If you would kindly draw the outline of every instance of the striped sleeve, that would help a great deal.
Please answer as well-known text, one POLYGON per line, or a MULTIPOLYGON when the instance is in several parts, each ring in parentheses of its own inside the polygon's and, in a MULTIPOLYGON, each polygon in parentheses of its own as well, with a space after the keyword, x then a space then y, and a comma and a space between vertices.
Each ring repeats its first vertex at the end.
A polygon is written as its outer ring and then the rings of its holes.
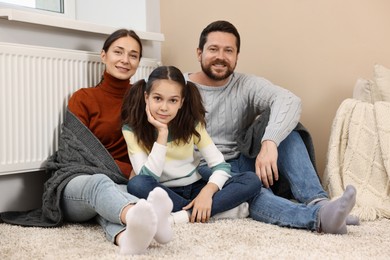
POLYGON ((136 175, 146 175, 154 177, 155 179, 159 181, 162 174, 165 162, 167 147, 155 142, 149 155, 147 153, 144 148, 139 145, 136 137, 128 126, 125 126, 121 129, 126 142, 130 160, 136 175))
POLYGON ((212 174, 209 179, 209 182, 216 184, 221 190, 225 183, 231 176, 230 173, 230 168, 231 168, 230 164, 226 163, 222 154, 215 145, 203 125, 198 124, 196 129, 200 135, 200 140, 197 138, 195 138, 195 144, 198 148, 203 157, 207 161, 208 167, 212 170, 212 174))

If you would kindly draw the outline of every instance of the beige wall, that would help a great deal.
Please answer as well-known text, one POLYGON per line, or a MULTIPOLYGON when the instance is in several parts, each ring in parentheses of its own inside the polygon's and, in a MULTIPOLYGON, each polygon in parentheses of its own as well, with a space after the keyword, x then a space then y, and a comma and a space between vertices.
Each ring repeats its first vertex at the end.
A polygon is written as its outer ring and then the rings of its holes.
POLYGON ((277 84, 290 90, 300 97, 303 103, 303 111, 301 121, 310 131, 314 140, 319 170, 322 175, 326 160, 326 155, 332 120, 339 105, 346 98, 351 97, 354 84, 359 77, 372 78, 373 64, 378 63, 390 68, 390 0, 295 0, 291 1, 281 0, 249 0, 245 1, 229 0, 161 0, 161 32, 165 34, 166 39, 162 46, 162 63, 177 66, 184 71, 197 71, 199 67, 195 54, 200 32, 210 22, 221 19, 229 20, 238 28, 242 39, 242 47, 238 62, 237 71, 255 74, 266 78, 277 84))

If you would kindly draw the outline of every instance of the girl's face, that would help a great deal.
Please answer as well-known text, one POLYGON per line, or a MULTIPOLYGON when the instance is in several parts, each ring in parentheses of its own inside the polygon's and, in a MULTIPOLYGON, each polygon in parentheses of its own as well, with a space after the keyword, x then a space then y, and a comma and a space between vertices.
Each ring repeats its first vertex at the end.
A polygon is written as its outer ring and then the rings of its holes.
POLYGON ((184 100, 182 96, 182 86, 178 83, 174 81, 170 80, 163 79, 154 81, 149 94, 145 93, 145 101, 149 108, 151 115, 158 121, 163 124, 167 124, 174 119, 182 105, 184 100))
POLYGON ((101 55, 102 60, 106 67, 106 71, 112 76, 119 79, 124 80, 130 79, 135 73, 138 67, 140 60, 140 47, 137 41, 130 36, 120 38, 113 42, 107 51, 102 50, 101 55))

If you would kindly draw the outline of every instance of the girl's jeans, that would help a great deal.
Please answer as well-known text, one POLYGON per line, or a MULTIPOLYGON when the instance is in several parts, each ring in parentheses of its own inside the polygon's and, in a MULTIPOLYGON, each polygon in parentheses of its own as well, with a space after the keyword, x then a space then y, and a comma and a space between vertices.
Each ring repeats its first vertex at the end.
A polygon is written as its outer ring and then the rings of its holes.
POLYGON ((88 221, 96 217, 98 223, 102 226, 109 241, 114 242, 116 235, 125 229, 125 225, 120 221, 120 215, 124 207, 130 204, 136 203, 138 199, 126 191, 126 185, 119 185, 113 182, 110 178, 103 174, 96 174, 92 175, 83 175, 73 178, 66 186, 63 193, 61 201, 61 207, 63 211, 65 220, 72 222, 83 222, 88 221))
MULTIPOLYGON (((318 229, 318 217, 319 205, 308 205, 310 202, 320 198, 328 198, 327 194, 324 190, 320 182, 303 141, 298 132, 294 131, 278 146, 278 171, 280 176, 285 178, 288 182, 293 196, 298 203, 293 202, 287 199, 274 195, 271 189, 262 188, 258 195, 250 201, 250 216, 256 220, 285 227, 302 228, 314 231, 318 229)), ((251 159, 241 154, 239 158, 227 161, 231 164, 232 174, 237 173, 250 171, 255 172, 255 158, 251 159)), ((207 166, 199 167, 199 172, 205 179, 211 173, 207 166)))
MULTIPOLYGON (((258 194, 261 188, 261 182, 253 172, 245 172, 236 174, 227 181, 221 190, 218 191, 214 194, 211 211, 211 216, 228 210, 238 206, 242 203, 248 201, 258 194)), ((156 187, 160 187, 164 189, 172 200, 174 205, 173 208, 173 212, 179 211, 186 206, 199 194, 201 190, 208 182, 202 179, 201 179, 194 183, 186 186, 176 187, 167 187, 159 183, 154 177, 142 175, 138 175, 129 180, 127 188, 128 192, 140 198, 147 198, 148 194, 156 187)))

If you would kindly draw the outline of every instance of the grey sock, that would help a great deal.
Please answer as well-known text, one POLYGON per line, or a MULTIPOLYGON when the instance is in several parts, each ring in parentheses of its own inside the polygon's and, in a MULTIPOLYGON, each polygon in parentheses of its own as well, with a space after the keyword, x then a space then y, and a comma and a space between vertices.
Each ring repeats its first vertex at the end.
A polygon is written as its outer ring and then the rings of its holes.
POLYGON ((348 215, 346 219, 346 225, 360 225, 360 220, 358 216, 352 215, 348 215))
POLYGON ((348 215, 354 206, 356 201, 356 189, 352 185, 348 185, 343 195, 338 199, 325 204, 325 205, 320 208, 319 212, 320 226, 321 230, 325 233, 338 234, 343 234, 347 233, 346 223, 346 219, 348 215))
MULTIPOLYGON (((346 218, 346 225, 360 225, 360 220, 358 216, 352 215, 348 215, 346 218)), ((315 203, 311 202, 307 205, 319 205, 323 206, 331 201, 328 199, 323 199, 319 200, 314 202, 315 203)))

